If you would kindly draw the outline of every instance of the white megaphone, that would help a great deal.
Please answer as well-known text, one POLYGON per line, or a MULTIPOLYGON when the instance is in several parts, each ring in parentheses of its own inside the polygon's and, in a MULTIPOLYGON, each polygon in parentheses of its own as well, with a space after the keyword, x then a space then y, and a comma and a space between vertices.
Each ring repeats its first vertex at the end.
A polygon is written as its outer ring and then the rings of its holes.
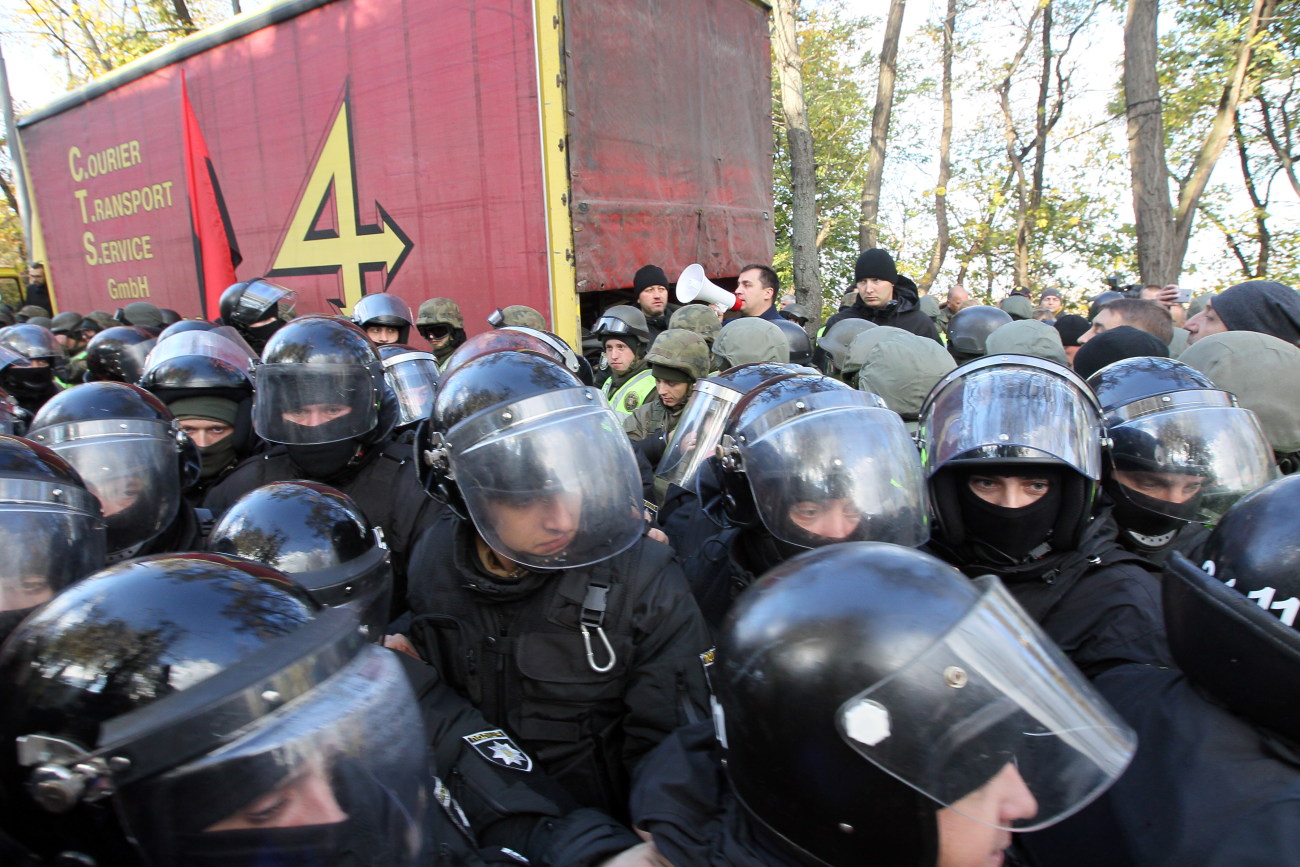
POLYGON ((703 266, 697 263, 688 266, 681 272, 676 285, 677 299, 683 303, 690 303, 697 300, 710 304, 722 306, 724 310, 739 310, 741 302, 734 294, 718 286, 707 279, 703 266))

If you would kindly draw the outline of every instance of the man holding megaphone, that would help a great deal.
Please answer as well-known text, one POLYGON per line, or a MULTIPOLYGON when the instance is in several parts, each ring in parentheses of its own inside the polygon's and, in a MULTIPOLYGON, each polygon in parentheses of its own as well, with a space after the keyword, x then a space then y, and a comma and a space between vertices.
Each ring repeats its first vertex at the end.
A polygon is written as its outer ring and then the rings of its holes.
POLYGON ((683 302, 702 301, 721 309, 738 311, 743 317, 755 317, 777 321, 782 319, 773 304, 781 285, 778 276, 770 266, 758 264, 746 265, 738 275, 736 293, 729 292, 708 280, 701 264, 692 264, 683 271, 677 282, 677 297, 683 302))

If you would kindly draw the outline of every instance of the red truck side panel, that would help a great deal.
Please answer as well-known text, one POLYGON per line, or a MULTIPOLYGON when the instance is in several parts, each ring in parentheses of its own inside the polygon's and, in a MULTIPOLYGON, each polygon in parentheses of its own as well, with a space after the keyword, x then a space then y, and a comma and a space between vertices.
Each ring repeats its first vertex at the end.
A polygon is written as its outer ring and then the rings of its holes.
POLYGON ((735 275, 743 264, 771 261, 773 255, 770 51, 766 7, 749 0, 629 0, 606 3, 571 0, 565 4, 565 47, 568 60, 570 166, 579 291, 631 286, 636 269, 650 262, 662 266, 673 281, 686 265, 699 261, 710 275, 735 275))
POLYGON ((444 294, 460 301, 471 333, 495 307, 519 302, 549 311, 531 5, 527 0, 486 0, 455 4, 381 0, 348 0, 325 5, 158 70, 78 106, 25 126, 23 132, 59 305, 63 309, 115 308, 140 297, 194 316, 200 312, 182 161, 180 69, 185 69, 192 104, 212 157, 243 260, 240 278, 269 273, 298 292, 300 312, 328 311, 330 298, 349 306, 365 292, 393 291, 415 306, 425 298, 444 294))

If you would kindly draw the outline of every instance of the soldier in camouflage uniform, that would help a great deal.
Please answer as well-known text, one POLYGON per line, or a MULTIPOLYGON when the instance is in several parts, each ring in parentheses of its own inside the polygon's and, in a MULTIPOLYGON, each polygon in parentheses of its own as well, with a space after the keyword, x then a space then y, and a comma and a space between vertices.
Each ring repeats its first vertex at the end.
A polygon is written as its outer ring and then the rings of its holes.
POLYGON ((637 441, 658 433, 672 434, 689 400, 695 381, 708 374, 710 359, 708 345, 704 339, 691 331, 669 328, 658 337, 646 358, 655 381, 656 396, 646 401, 624 420, 624 427, 633 441, 637 441))
POLYGON ((450 298, 438 297, 424 301, 420 306, 416 322, 417 329, 428 342, 441 370, 457 347, 464 343, 466 339, 463 316, 457 303, 450 298))

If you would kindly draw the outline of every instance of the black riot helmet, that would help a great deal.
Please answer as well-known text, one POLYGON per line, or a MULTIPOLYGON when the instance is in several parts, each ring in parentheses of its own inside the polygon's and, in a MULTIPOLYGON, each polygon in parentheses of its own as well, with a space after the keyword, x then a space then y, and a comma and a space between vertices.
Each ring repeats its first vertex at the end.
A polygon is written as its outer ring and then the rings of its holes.
POLYGON ((507 350, 480 356, 463 364, 441 381, 429 423, 416 443, 418 462, 427 487, 468 516, 486 543, 509 560, 536 569, 576 568, 609 558, 632 546, 644 531, 640 480, 630 442, 599 390, 583 385, 559 363, 534 353, 507 350))
POLYGON ((259 322, 277 315, 283 305, 290 305, 296 295, 295 291, 261 278, 232 284, 224 290, 219 301, 219 310, 222 322, 244 331, 259 322))
POLYGON ((148 354, 157 343, 157 338, 143 327, 123 325, 106 329, 93 336, 86 346, 87 382, 112 381, 137 384, 143 372, 148 354))
POLYGON ((372 326, 382 326, 397 329, 398 337, 395 343, 406 344, 415 319, 408 303, 397 296, 386 293, 365 295, 351 310, 351 320, 364 330, 372 326))
POLYGON ((1300 743, 1300 716, 1296 712, 1296 696, 1300 694, 1300 523, 1300 476, 1287 476, 1270 483, 1238 501, 1219 522, 1204 545, 1200 568, 1176 551, 1167 559, 1163 590, 1166 627, 1173 658, 1190 679, 1222 705, 1256 724, 1300 743))
POLYGON ((922 545, 928 537, 928 519, 921 462, 903 421, 872 394, 856 390, 831 377, 812 374, 791 374, 766 381, 746 394, 732 411, 717 451, 727 523, 736 526, 762 525, 787 553, 845 541, 886 541, 909 546, 922 545))
POLYGON ((786 318, 782 318, 778 320, 770 320, 781 329, 787 340, 790 350, 789 363, 799 365, 805 365, 811 363, 812 351, 812 343, 806 331, 796 323, 786 318))
POLYGON ((218 327, 216 324, 203 320, 190 320, 186 319, 175 322, 169 325, 160 332, 158 339, 162 341, 172 336, 189 331, 210 331, 218 327))
POLYGON ((954 369, 936 384, 920 409, 918 434, 941 542, 970 561, 1009 565, 1043 557, 1049 551, 1068 551, 1076 549, 1090 520, 1102 470, 1102 432, 1099 405, 1085 382, 1070 369, 1042 358, 1005 354, 972 360, 954 369), (971 475, 1048 476, 1052 494, 1031 510, 980 504, 966 485, 971 475))
POLYGON ((139 386, 113 382, 86 383, 59 393, 43 406, 31 423, 29 438, 52 449, 76 468, 88 488, 100 502, 106 522, 110 562, 131 556, 169 527, 179 512, 182 490, 197 481, 201 465, 197 448, 181 431, 165 405, 139 386))
MULTIPOLYGON (((176 415, 184 419, 187 405, 175 403, 196 398, 215 398, 233 403, 234 421, 228 445, 239 458, 249 453, 256 443, 252 428, 252 360, 244 347, 234 343, 225 335, 239 335, 227 325, 211 331, 191 330, 179 332, 159 341, 147 358, 140 385, 173 409, 176 415)), ((230 463, 233 455, 219 448, 216 453, 225 456, 217 460, 224 465, 230 463)), ((214 453, 213 447, 200 448, 207 462, 213 461, 207 455, 214 453)))
POLYGON ((56 453, 41 445, 12 436, 0 436, 0 543, 5 553, 0 570, 0 644, 24 616, 55 596, 66 587, 105 565, 105 526, 99 503, 85 486, 75 469, 56 453))
POLYGON ((389 551, 380 529, 373 528, 350 497, 331 487, 314 482, 292 481, 271 483, 247 493, 230 506, 212 530, 207 543, 208 551, 251 559, 284 572, 305 589, 320 606, 353 608, 373 641, 381 639, 387 622, 392 589, 392 574, 389 551))
POLYGON ((988 337, 994 330, 1012 321, 1010 314, 1000 308, 986 305, 977 305, 960 309, 949 321, 947 333, 949 351, 959 363, 970 359, 985 356, 988 337))
POLYGON ((691 400, 684 411, 671 441, 656 469, 656 476, 670 484, 676 484, 689 490, 694 488, 700 466, 713 455, 732 410, 742 397, 765 381, 796 372, 810 374, 818 373, 815 369, 779 362, 754 362, 736 366, 697 381, 693 387, 691 400))
POLYGON ((167 403, 176 399, 204 394, 239 401, 250 398, 253 390, 253 361, 243 349, 225 337, 220 330, 207 331, 191 330, 177 333, 159 341, 147 356, 139 384, 167 403))
POLYGON ((323 315, 300 316, 281 329, 266 343, 262 363, 255 370, 254 428, 266 441, 291 445, 306 445, 342 442, 371 435, 380 425, 385 392, 383 365, 373 344, 359 327, 341 318, 323 315))
POLYGON ((577 354, 564 340, 554 333, 523 326, 509 326, 503 326, 498 330, 520 332, 534 337, 549 347, 559 362, 585 385, 593 385, 594 377, 590 363, 581 355, 577 354))
POLYGON ((715 723, 726 760, 725 772, 743 809, 760 825, 810 861, 835 867, 870 863, 882 867, 933 867, 943 838, 936 815, 944 808, 1009 831, 1042 828, 1072 814, 1103 792, 1125 768, 1135 749, 1134 735, 993 576, 970 581, 930 555, 884 543, 854 542, 807 552, 784 562, 741 596, 723 626, 710 676, 716 700, 715 723), (997 798, 1001 809, 980 816, 972 809, 981 796, 997 798))
POLYGON ((29 359, 50 362, 62 358, 63 352, 52 331, 40 325, 25 323, 0 328, 0 346, 6 347, 29 359))
MULTIPOLYGON (((563 353, 543 336, 547 333, 526 327, 507 326, 480 333, 468 339, 455 349, 442 367, 442 376, 446 377, 468 361, 483 355, 505 350, 512 350, 530 352, 552 359, 569 369, 563 353)), ((579 371, 570 370, 576 375, 579 371)))
POLYGON ((1115 503, 1114 518, 1139 546, 1156 551, 1168 544, 1184 524, 1195 521, 1215 522, 1240 498, 1276 476, 1271 447, 1254 413, 1238 406, 1235 396, 1216 388, 1203 374, 1171 358, 1140 357, 1120 360, 1099 370, 1087 379, 1101 403, 1107 435, 1112 440, 1104 489, 1115 503))
POLYGON ((415 701, 400 664, 391 652, 367 644, 352 610, 322 610, 284 574, 256 563, 210 553, 151 556, 110 567, 76 584, 19 626, 0 654, 5 700, 0 710, 0 797, 8 831, 51 863, 166 867, 264 864, 269 856, 310 864, 417 865, 431 857, 424 819, 432 801, 423 728, 415 701))

